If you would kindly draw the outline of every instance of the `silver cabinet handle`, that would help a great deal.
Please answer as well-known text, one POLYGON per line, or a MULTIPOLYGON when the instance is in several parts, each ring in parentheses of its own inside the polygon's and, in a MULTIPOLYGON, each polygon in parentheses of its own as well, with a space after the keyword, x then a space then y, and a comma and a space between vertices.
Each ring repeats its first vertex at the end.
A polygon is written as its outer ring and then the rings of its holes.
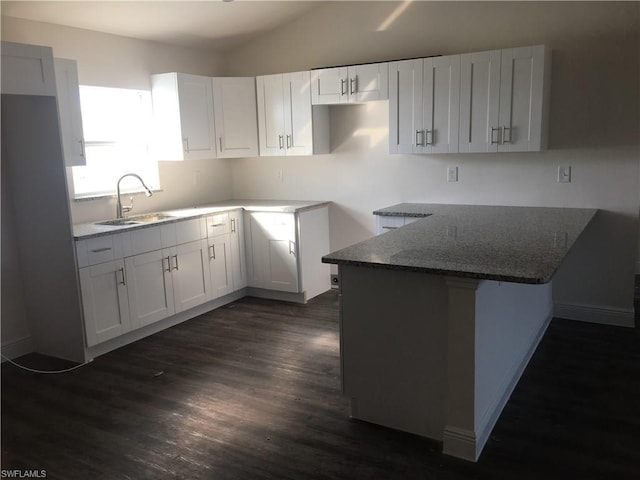
POLYGON ((279 140, 279 148, 282 149, 284 148, 283 134, 278 136, 279 140))
POLYGON ((397 229, 399 227, 387 226, 382 226, 382 229, 393 230, 393 229, 397 229))
POLYGON ((502 126, 501 129, 501 144, 510 143, 511 141, 511 129, 510 127, 502 126), (509 133, 509 138, 507 141, 505 133, 507 130, 509 133))
POLYGON ((162 261, 163 267, 163 271, 166 272, 171 272, 171 269, 170 256, 166 256, 168 257, 163 257, 162 261), (165 259, 167 262, 167 268, 165 271, 164 267, 164 263, 165 259))
POLYGON ((211 248, 211 255, 210 259, 216 260, 215 248, 215 244, 212 244, 210 248, 211 248))
POLYGON ((215 227, 214 228, 223 226, 226 224, 224 223, 219 223, 215 224, 212 224, 211 227, 215 227))
POLYGON ((178 256, 176 255, 173 256, 173 257, 175 260, 175 265, 174 270, 179 270, 178 260, 178 256))
POLYGON ((231 219, 231 232, 234 233, 236 232, 235 221, 235 219, 231 219))
POLYGON ((424 134, 425 140, 425 145, 433 145, 434 131, 435 130, 427 130, 429 129, 425 130, 425 136, 424 134), (431 136, 431 141, 429 141, 429 133, 431 136))
POLYGON ((289 254, 296 256, 295 247, 295 242, 294 242, 290 240, 289 243, 289 254))
POLYGON ((352 95, 357 92, 357 74, 354 78, 350 79, 350 94, 352 95))
POLYGON ((347 81, 347 79, 341 79, 341 95, 345 95, 347 92, 345 90, 346 85, 347 81))
POLYGON ((112 249, 111 247, 105 247, 101 248, 93 249, 90 251, 93 253, 98 253, 108 251, 112 249))
POLYGON ((416 146, 423 146, 424 144, 424 130, 416 130, 415 142, 416 146), (420 135, 422 137, 422 141, 419 140, 420 135))
POLYGON ((116 271, 121 273, 121 278, 122 278, 118 283, 124 286, 126 286, 126 282, 124 269, 123 267, 116 271))
POLYGON ((220 152, 224 151, 223 150, 223 144, 222 137, 219 137, 219 144, 220 152))
POLYGON ((499 128, 497 128, 491 127, 490 134, 490 144, 495 144, 499 143, 499 138, 498 140, 494 140, 494 132, 497 131, 499 132, 499 128))
POLYGON ((85 153, 85 143, 84 139, 80 139, 79 141, 78 139, 79 145, 80 143, 81 151, 80 156, 84 158, 85 158, 86 154, 85 153))
POLYGON ((286 137, 286 148, 289 149, 291 148, 291 135, 287 134, 286 137))
POLYGON ((183 138, 183 147, 184 151, 188 153, 189 151, 189 147, 188 138, 184 137, 186 138, 183 138))

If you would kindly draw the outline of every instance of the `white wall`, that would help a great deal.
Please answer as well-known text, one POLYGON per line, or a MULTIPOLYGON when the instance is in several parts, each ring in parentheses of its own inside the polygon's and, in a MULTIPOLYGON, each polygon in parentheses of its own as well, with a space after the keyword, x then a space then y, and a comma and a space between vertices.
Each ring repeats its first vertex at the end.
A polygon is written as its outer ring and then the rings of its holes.
POLYGON ((260 74, 302 70, 317 67, 540 44, 547 44, 553 52, 551 91, 550 150, 541 153, 450 155, 388 155, 387 101, 361 106, 331 107, 332 154, 318 157, 244 159, 232 162, 233 192, 236 197, 327 199, 336 202, 331 212, 331 249, 339 249, 374 234, 372 210, 404 201, 575 207, 597 207, 603 211, 559 271, 554 284, 555 301, 564 305, 598 307, 603 321, 621 316, 632 323, 633 277, 638 246, 639 134, 638 120, 639 90, 639 3, 543 2, 438 2, 414 2, 384 31, 377 30, 401 3, 381 2, 330 2, 286 26, 232 52, 227 59, 229 75, 260 74), (556 182, 557 165, 572 165, 572 183, 560 185, 556 182), (446 183, 446 165, 459 165, 459 183, 446 183), (277 180, 277 170, 284 169, 284 182, 277 180))
MULTIPOLYGON (((54 57, 77 59, 80 84, 151 90, 150 74, 175 71, 212 76, 221 74, 223 69, 222 59, 219 54, 177 47, 80 29, 7 17, 2 17, 2 40, 53 47, 54 57)), ((228 160, 214 159, 176 163, 160 162, 160 178, 162 190, 149 198, 139 194, 135 199, 135 212, 140 213, 184 206, 192 206, 229 198, 231 194, 230 167, 228 160)), ((116 199, 110 199, 70 202, 74 224, 114 217, 116 199)))

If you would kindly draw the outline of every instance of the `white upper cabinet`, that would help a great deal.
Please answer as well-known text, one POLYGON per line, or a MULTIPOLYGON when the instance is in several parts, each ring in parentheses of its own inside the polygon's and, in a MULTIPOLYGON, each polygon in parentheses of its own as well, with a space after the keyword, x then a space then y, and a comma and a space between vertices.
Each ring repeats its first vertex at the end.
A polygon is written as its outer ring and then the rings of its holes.
POLYGON ((502 50, 500 84, 500 105, 499 116, 500 142, 498 146, 498 151, 509 151, 513 152, 528 151, 537 151, 546 148, 546 118, 548 106, 549 88, 549 81, 545 77, 545 72, 550 72, 550 68, 545 68, 545 64, 548 60, 544 46, 535 46, 502 50))
POLYGON ((155 156, 160 160, 185 160, 215 158, 217 154, 216 139, 214 124, 213 97, 212 81, 210 77, 183 74, 179 73, 167 73, 152 76, 152 90, 154 114, 154 148, 155 156))
POLYGON ((79 83, 76 64, 75 60, 56 58, 54 61, 61 135, 65 162, 65 166, 81 166, 86 164, 83 129, 79 90, 79 83))
POLYGON ((422 109, 416 109, 421 125, 422 134, 418 136, 423 153, 458 153, 459 105, 460 83, 460 55, 455 55, 423 59, 422 89, 422 109))
POLYGON ((217 156, 223 158, 252 157, 258 156, 258 133, 256 117, 256 89, 254 77, 226 77, 224 78, 213 78, 213 99, 216 131, 217 137, 217 156))
POLYGON ((3 41, 1 47, 1 94, 56 96, 56 87, 53 56, 51 48, 3 41))
POLYGON ((384 100, 389 98, 388 77, 388 62, 353 66, 321 69, 312 71, 312 105, 323 105, 347 103, 360 103, 377 100, 384 100))
POLYGON ((391 153, 454 153, 458 151, 459 98, 460 84, 460 56, 451 56, 391 62, 389 69, 390 95, 389 137, 391 153))
POLYGON ((329 132, 328 123, 328 112, 321 107, 311 107, 310 76, 309 71, 256 77, 258 106, 259 143, 261 156, 306 155, 328 152, 329 147, 328 136, 329 132))
POLYGON ((543 45, 461 55, 460 143, 460 152, 538 151, 546 148, 546 133, 549 95, 550 57, 543 45))

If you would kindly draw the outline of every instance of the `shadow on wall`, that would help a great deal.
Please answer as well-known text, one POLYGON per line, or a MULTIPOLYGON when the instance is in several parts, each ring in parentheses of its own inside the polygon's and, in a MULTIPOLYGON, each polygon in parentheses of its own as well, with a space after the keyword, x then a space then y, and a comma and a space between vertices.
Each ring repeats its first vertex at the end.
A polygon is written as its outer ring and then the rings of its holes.
POLYGON ((332 252, 349 246, 372 237, 372 224, 368 225, 362 222, 355 210, 347 207, 343 204, 333 202, 330 205, 330 209, 329 213, 330 223, 329 229, 330 233, 330 249, 332 252))
POLYGON ((601 296, 595 294, 590 299, 590 306, 607 310, 607 305, 622 305, 631 312, 633 305, 634 294, 633 290, 635 271, 634 261, 636 253, 634 249, 636 242, 628 240, 637 236, 637 219, 632 216, 601 209, 580 238, 569 252, 553 280, 554 297, 563 298, 566 303, 570 303, 579 298, 582 291, 598 291, 597 285, 608 284, 622 284, 615 276, 625 276, 624 285, 629 287, 623 291, 614 292, 601 290, 601 296))
POLYGON ((639 83, 638 48, 620 48, 621 45, 638 45, 638 35, 622 35, 617 37, 596 37, 579 42, 579 51, 574 41, 552 43, 551 105, 549 127, 549 149, 566 149, 592 147, 601 148, 605 147, 638 144, 639 111, 639 83))

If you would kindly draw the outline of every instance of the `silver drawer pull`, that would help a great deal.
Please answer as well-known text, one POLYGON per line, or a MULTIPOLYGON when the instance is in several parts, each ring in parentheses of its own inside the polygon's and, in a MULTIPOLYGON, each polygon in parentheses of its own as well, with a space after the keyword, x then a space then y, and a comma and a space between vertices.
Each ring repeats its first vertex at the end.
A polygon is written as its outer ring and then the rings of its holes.
POLYGON ((124 268, 121 268, 116 271, 119 272, 120 272, 122 277, 122 280, 118 282, 120 284, 124 286, 126 286, 126 284, 125 273, 124 268))
POLYGON ((91 250, 92 253, 98 253, 111 250, 113 248, 109 247, 102 247, 104 248, 99 248, 91 250))
POLYGON ((221 223, 217 224, 212 224, 211 227, 220 227, 226 225, 225 223, 221 223))
POLYGON ((382 226, 382 229, 387 229, 389 230, 396 229, 399 227, 387 226, 382 226))

